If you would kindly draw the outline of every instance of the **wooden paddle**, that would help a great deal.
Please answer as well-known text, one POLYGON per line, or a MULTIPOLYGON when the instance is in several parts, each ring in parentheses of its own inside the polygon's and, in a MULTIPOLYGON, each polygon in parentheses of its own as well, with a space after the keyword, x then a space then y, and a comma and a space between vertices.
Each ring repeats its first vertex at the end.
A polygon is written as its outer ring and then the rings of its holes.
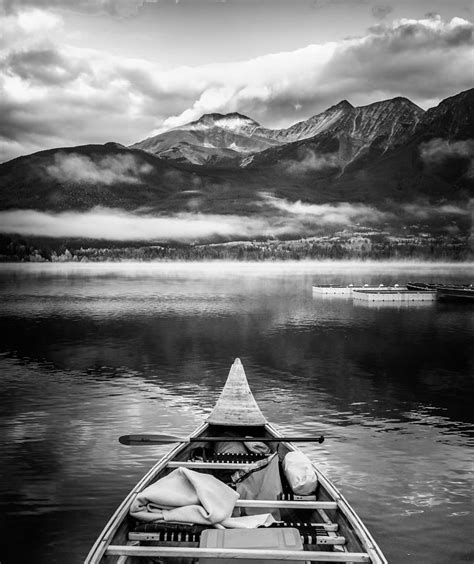
POLYGON ((227 436, 215 437, 196 437, 186 438, 163 434, 133 434, 119 437, 119 443, 126 445, 162 444, 177 443, 202 442, 244 441, 242 442, 262 442, 266 443, 279 442, 311 442, 324 443, 324 436, 316 437, 231 437, 227 436))

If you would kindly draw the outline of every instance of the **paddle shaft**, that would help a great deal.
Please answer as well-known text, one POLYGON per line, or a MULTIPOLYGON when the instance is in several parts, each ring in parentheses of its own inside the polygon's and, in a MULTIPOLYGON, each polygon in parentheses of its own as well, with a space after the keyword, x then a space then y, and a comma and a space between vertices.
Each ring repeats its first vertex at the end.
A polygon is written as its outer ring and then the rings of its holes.
POLYGON ((212 442, 235 441, 234 440, 246 442, 262 442, 266 443, 277 442, 320 442, 320 443, 324 441, 324 437, 320 436, 321 437, 226 437, 204 437, 202 438, 194 437, 190 439, 190 442, 201 442, 205 441, 212 442))
POLYGON ((316 437, 231 437, 227 436, 203 437, 194 437, 182 438, 169 435, 153 435, 138 434, 134 435, 126 435, 119 438, 120 443, 127 445, 140 444, 166 444, 178 442, 184 443, 195 442, 223 442, 234 441, 270 443, 275 442, 316 442, 320 443, 324 442, 324 436, 316 437))

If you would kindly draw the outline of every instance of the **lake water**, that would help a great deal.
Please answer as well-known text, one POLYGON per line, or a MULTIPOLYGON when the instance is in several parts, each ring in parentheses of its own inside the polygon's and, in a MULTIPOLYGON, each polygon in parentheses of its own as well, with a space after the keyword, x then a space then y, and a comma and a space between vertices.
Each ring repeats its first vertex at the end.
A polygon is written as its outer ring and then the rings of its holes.
POLYGON ((354 304, 351 299, 312 296, 312 283, 403 283, 409 280, 471 282, 474 278, 474 265, 405 265, 362 263, 280 264, 180 264, 0 265, 0 392, 1 396, 0 435, 3 445, 0 460, 0 561, 4 564, 73 564, 82 562, 94 540, 117 505, 167 446, 128 447, 118 444, 118 436, 136 431, 188 434, 203 420, 216 400, 234 357, 241 357, 254 395, 268 419, 289 434, 326 435, 325 444, 302 446, 355 507, 392 564, 417 563, 442 564, 472 561, 472 492, 474 307, 455 304, 381 305, 374 307, 354 304))

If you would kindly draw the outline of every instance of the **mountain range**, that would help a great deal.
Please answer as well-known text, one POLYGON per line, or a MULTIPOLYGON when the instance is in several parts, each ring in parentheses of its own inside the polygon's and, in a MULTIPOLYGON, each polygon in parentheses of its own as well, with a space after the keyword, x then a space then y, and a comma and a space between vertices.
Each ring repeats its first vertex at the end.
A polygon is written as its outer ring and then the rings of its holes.
POLYGON ((165 132, 135 144, 131 147, 145 150, 162 158, 195 164, 217 166, 221 165, 246 167, 253 163, 257 154, 265 153, 263 160, 271 160, 274 152, 266 150, 281 148, 298 142, 335 136, 343 141, 344 146, 339 157, 341 166, 361 156, 376 140, 379 147, 384 151, 399 145, 413 134, 422 118, 424 111, 406 98, 397 98, 355 108, 345 100, 319 114, 285 129, 267 129, 248 117, 238 113, 224 114, 205 114, 198 120, 165 132))
POLYGON ((375 206, 379 209, 393 209, 400 204, 423 202, 434 207, 453 203, 466 209, 474 188, 474 88, 446 99, 437 106, 425 111, 406 98, 399 97, 356 108, 345 100, 310 118, 285 129, 269 129, 239 113, 203 115, 200 119, 158 134, 128 147, 115 143, 52 149, 20 157, 0 165, 0 210, 24 209, 56 212, 68 210, 88 210, 97 206, 158 215, 183 212, 196 213, 260 215, 278 202, 318 205, 339 205, 343 203, 375 206))

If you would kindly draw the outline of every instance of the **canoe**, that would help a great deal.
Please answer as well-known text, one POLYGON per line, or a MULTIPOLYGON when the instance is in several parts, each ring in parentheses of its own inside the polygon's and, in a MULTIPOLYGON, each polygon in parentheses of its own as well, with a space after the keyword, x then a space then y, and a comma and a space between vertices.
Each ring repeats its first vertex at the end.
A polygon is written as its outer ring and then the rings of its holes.
MULTIPOLYGON (((281 463, 289 452, 300 452, 292 442, 312 441, 305 437, 290 438, 282 435, 263 415, 252 394, 241 362, 237 358, 231 368, 226 383, 216 404, 206 421, 154 465, 132 490, 115 512, 97 539, 85 560, 85 564, 198 563, 212 564, 232 561, 259 562, 362 562, 376 564, 386 564, 386 559, 369 532, 351 506, 326 476, 313 463, 311 470, 317 477, 316 491, 299 496, 292 492, 281 463), (232 529, 221 529, 184 525, 180 527, 163 521, 154 531, 152 522, 145 527, 130 515, 130 510, 137 496, 179 468, 179 472, 197 471, 202 479, 218 480, 215 476, 226 476, 234 472, 253 472, 271 458, 280 470, 282 493, 274 498, 252 499, 247 496, 235 500, 235 511, 279 511, 280 519, 268 528, 258 528, 244 531, 244 536, 232 529), (195 457, 196 449, 216 445, 218 440, 249 441, 249 437, 269 446, 270 454, 231 454, 211 453, 211 455, 195 457), (281 538, 289 542, 296 530, 299 545, 281 543, 274 546, 265 543, 271 534, 279 532, 281 538), (237 538, 241 539, 236 545, 228 540, 237 538), (208 540, 219 536, 219 543, 208 540), (202 474, 214 476, 202 478, 202 474)), ((219 481, 219 486, 228 487, 219 481)))
POLYGON ((408 290, 419 291, 436 291, 440 289, 453 290, 463 290, 472 291, 472 284, 455 284, 435 283, 413 282, 409 282, 405 285, 408 290))

